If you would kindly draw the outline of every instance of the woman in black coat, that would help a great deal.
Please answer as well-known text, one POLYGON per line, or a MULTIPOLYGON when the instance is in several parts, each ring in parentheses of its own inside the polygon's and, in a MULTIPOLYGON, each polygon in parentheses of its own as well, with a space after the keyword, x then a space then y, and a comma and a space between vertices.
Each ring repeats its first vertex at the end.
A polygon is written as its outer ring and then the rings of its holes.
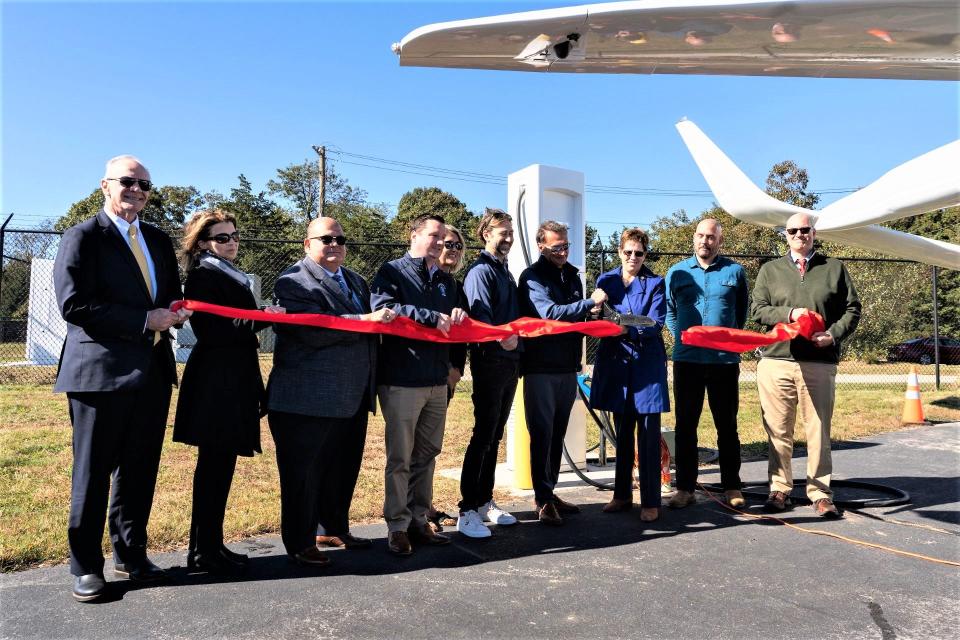
MULTIPOLYGON (((257 332, 266 327, 267 323, 230 319, 204 313, 194 313, 190 323, 197 339, 186 365, 180 389, 173 434, 174 441, 198 446, 198 456, 193 485, 193 498, 188 567, 218 573, 234 573, 246 567, 247 556, 230 551, 223 543, 223 524, 226 505, 238 455, 251 456, 260 451, 260 421, 265 394, 259 365, 257 332)), ((239 248, 239 236, 233 214, 215 210, 196 213, 185 226, 180 260, 187 275, 184 298, 244 309, 257 309, 258 305, 246 275, 233 264, 239 248)), ((267 312, 284 313, 282 307, 266 307, 267 312)))

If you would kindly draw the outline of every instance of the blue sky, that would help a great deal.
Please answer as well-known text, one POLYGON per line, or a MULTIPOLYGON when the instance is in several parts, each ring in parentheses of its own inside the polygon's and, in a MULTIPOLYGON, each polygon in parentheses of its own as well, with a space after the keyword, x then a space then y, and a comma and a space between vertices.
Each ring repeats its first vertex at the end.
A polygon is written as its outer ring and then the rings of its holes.
MULTIPOLYGON (((278 167, 315 157, 311 144, 398 161, 504 176, 534 162, 584 171, 587 184, 706 192, 692 197, 646 197, 587 194, 586 216, 605 235, 625 224, 643 224, 682 207, 695 215, 713 202, 706 185, 672 125, 684 115, 694 121, 761 186, 772 164, 790 158, 809 171, 813 189, 853 188, 867 184, 896 165, 958 137, 958 84, 943 82, 675 76, 552 75, 400 67, 389 46, 422 24, 575 3, 319 3, 57 3, 2 2, 2 214, 16 213, 12 227, 31 227, 58 216, 97 185, 106 158, 131 152, 145 161, 155 182, 229 191, 242 172, 261 190, 278 167)), ((457 195, 472 209, 506 205, 506 187, 407 174, 348 164, 357 159, 333 154, 334 168, 376 201, 395 205, 409 188, 436 185, 457 195)))

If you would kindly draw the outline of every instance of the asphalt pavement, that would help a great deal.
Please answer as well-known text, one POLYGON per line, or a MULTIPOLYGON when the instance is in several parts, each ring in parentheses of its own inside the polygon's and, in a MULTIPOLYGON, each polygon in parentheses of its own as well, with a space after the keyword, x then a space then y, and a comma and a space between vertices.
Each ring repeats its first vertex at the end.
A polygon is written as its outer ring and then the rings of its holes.
MULTIPOLYGON (((140 588, 112 577, 112 564, 106 563, 112 596, 104 603, 74 603, 67 565, 0 575, 0 638, 514 638, 883 638, 955 638, 960 627, 960 568, 859 545, 735 514, 701 493, 698 504, 679 511, 665 509, 659 522, 641 523, 638 510, 623 514, 604 514, 599 510, 611 495, 580 484, 563 488, 561 495, 584 508, 559 529, 539 525, 527 500, 511 505, 521 524, 494 529, 494 537, 477 541, 455 534, 448 547, 418 549, 412 557, 400 559, 387 555, 384 525, 356 526, 355 533, 377 539, 372 550, 331 552, 332 567, 315 571, 290 564, 277 536, 258 537, 230 545, 251 555, 250 573, 241 579, 223 579, 186 572, 184 552, 152 555, 153 560, 173 573, 169 584, 140 588)), ((841 521, 817 519, 809 506, 798 506, 783 518, 791 524, 960 563, 960 423, 916 428, 840 444, 834 450, 834 478, 866 480, 910 492, 910 505, 847 511, 841 521)), ((766 462, 746 462, 741 473, 745 481, 765 480, 766 462)), ((796 457, 793 468, 802 477, 806 459, 796 457)), ((700 476, 706 481, 718 480, 714 467, 700 476)), ((751 500, 747 512, 759 513, 760 500, 751 500)))

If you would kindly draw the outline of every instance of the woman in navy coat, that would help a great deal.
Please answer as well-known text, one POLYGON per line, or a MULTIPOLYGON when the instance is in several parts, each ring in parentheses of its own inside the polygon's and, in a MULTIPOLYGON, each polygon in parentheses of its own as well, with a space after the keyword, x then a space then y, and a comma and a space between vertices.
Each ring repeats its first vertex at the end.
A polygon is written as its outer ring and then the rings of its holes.
MULTIPOLYGON (((265 394, 259 365, 257 332, 266 327, 268 323, 231 319, 204 313, 192 315, 190 324, 197 338, 184 370, 174 424, 173 440, 198 447, 198 458, 193 481, 193 502, 188 560, 188 568, 223 574, 236 573, 246 566, 247 556, 233 552, 223 545, 223 524, 227 500, 238 456, 251 456, 260 451, 260 416, 265 394)), ((196 213, 185 226, 181 253, 182 265, 186 273, 185 298, 243 309, 258 309, 247 275, 233 264, 239 248, 239 236, 233 214, 215 210, 196 213)), ((266 307, 267 312, 284 313, 282 307, 266 307)))
POLYGON ((594 367, 590 401, 593 408, 613 412, 617 429, 615 490, 613 498, 602 510, 609 513, 629 510, 632 506, 632 474, 635 432, 639 459, 641 502, 641 520, 649 522, 658 519, 660 511, 660 413, 670 411, 667 384, 666 354, 662 334, 666 311, 665 280, 643 265, 649 246, 649 236, 639 228, 624 230, 620 240, 619 254, 622 266, 605 273, 597 280, 597 287, 609 296, 609 304, 619 312, 648 316, 656 322, 655 326, 642 328, 625 327, 621 336, 601 339, 594 367))

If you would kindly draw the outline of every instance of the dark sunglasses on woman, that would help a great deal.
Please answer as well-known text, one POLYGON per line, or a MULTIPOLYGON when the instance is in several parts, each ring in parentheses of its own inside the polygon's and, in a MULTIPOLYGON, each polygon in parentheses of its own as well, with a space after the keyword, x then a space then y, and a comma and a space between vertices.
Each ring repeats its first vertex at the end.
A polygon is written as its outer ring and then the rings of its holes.
POLYGON ((225 233, 217 234, 213 236, 209 236, 203 239, 205 240, 214 242, 218 244, 225 244, 231 241, 238 242, 240 241, 240 236, 239 231, 235 231, 229 234, 225 233))

